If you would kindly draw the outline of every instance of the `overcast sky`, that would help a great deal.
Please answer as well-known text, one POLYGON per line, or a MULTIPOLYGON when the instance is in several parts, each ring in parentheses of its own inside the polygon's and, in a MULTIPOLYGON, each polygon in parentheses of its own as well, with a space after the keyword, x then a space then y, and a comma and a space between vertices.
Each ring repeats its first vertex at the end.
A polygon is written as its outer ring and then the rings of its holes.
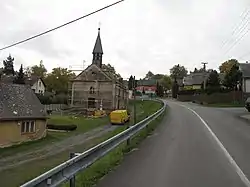
MULTIPOLYGON (((246 13, 246 10, 250 9, 248 0, 128 0, 124 2, 56 31, 15 47, 0 52, 0 62, 10 54, 15 58, 15 66, 18 70, 21 62, 25 67, 38 64, 41 59, 50 72, 53 67, 82 68, 83 60, 85 60, 85 68, 91 63, 93 49, 97 34, 98 23, 101 22, 101 36, 104 52, 103 63, 111 63, 124 78, 128 78, 132 74, 142 78, 150 70, 154 73, 168 74, 171 67, 178 63, 192 70, 196 67, 200 68, 203 61, 208 62, 208 68, 218 68, 220 63, 230 58, 237 58, 242 62, 250 59, 250 36, 248 32, 250 26, 247 21, 250 20, 250 12, 246 13), (242 32, 234 31, 235 26, 239 26, 242 22, 242 32), (235 46, 228 52, 231 46, 235 46), (238 41, 242 36, 242 40, 238 41)), ((19 0, 0 0, 0 21, 1 25, 0 34, 0 48, 12 43, 59 25, 76 18, 114 2, 114 0, 19 0)))

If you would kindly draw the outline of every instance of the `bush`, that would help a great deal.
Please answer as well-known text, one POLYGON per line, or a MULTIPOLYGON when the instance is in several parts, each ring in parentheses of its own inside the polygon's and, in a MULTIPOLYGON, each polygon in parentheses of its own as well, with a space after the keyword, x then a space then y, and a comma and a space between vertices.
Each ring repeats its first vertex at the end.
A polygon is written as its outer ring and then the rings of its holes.
POLYGON ((77 125, 72 124, 66 125, 59 125, 51 124, 47 124, 47 129, 59 130, 72 131, 76 130, 77 129, 77 125))
POLYGON ((46 95, 36 94, 38 98, 42 104, 51 104, 51 97, 46 95))

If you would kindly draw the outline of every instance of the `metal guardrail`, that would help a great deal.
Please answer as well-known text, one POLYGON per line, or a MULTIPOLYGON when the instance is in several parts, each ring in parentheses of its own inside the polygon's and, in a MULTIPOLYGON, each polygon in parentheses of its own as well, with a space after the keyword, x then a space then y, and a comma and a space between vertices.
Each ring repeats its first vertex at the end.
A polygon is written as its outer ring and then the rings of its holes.
POLYGON ((129 128, 122 132, 99 144, 80 154, 76 154, 76 156, 50 170, 43 174, 24 184, 20 187, 54 187, 59 185, 75 177, 78 172, 82 171, 99 159, 106 155, 107 153, 111 151, 119 145, 127 140, 128 140, 155 119, 165 111, 166 105, 164 104, 162 108, 155 113, 134 125, 129 127, 129 128))

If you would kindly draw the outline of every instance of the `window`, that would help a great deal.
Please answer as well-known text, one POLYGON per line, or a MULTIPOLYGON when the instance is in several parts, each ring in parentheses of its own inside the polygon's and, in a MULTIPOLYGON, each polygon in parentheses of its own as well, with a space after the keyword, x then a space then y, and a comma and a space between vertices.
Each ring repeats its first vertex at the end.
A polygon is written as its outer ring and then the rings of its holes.
POLYGON ((41 87, 41 81, 39 81, 38 85, 39 83, 39 87, 41 87))
POLYGON ((89 92, 90 94, 94 94, 95 93, 95 89, 91 86, 89 92))
POLYGON ((21 133, 31 133, 35 132, 35 122, 33 121, 23 121, 21 124, 21 133))

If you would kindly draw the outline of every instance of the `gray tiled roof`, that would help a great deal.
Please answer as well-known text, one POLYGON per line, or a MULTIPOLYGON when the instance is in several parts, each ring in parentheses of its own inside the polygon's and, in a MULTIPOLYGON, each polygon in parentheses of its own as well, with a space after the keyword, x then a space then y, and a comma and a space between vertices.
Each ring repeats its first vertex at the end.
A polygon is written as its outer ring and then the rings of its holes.
POLYGON ((199 73, 192 73, 184 78, 184 85, 201 85, 203 81, 208 79, 209 75, 209 73, 207 72, 203 72, 199 73))
POLYGON ((11 84, 0 83, 0 120, 22 119, 33 118, 46 118, 46 114, 44 110, 44 108, 35 94, 27 85, 23 85, 11 84))
POLYGON ((153 79, 149 79, 151 80, 138 80, 137 85, 140 86, 153 86, 157 84, 157 81, 153 79))
POLYGON ((240 63, 239 66, 240 71, 241 70, 243 78, 244 77, 250 77, 250 63, 240 63))

